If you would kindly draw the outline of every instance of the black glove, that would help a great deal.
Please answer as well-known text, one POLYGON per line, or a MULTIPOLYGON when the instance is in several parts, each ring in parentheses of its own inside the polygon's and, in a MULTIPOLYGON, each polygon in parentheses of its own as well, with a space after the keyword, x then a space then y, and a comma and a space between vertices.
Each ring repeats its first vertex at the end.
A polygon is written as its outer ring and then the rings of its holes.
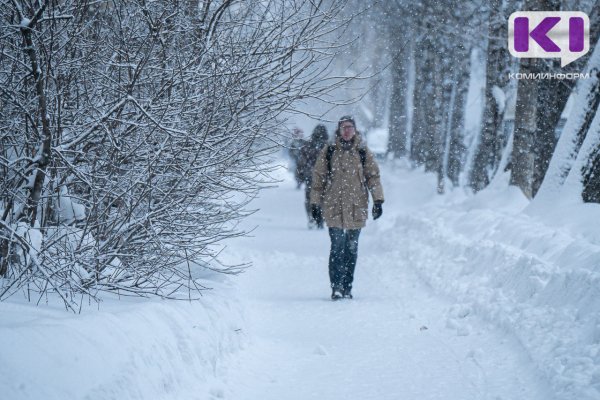
POLYGON ((378 219, 382 214, 383 213, 382 206, 382 202, 380 201, 376 201, 373 206, 372 211, 372 215, 374 220, 378 219))
POLYGON ((318 221, 316 222, 322 221, 322 210, 320 206, 316 204, 311 204, 311 215, 314 221, 318 221))

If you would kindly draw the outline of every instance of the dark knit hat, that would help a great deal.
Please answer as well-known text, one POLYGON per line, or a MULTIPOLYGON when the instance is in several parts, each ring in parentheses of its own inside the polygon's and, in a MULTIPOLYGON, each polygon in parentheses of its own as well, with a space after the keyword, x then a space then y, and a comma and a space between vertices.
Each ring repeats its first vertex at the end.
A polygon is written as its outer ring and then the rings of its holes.
POLYGON ((311 139, 314 141, 326 142, 328 139, 328 135, 326 126, 322 124, 318 124, 314 129, 312 133, 311 139))
POLYGON ((340 127, 342 123, 348 121, 352 123, 355 128, 357 126, 353 117, 349 115, 345 115, 340 118, 338 122, 338 128, 340 127))

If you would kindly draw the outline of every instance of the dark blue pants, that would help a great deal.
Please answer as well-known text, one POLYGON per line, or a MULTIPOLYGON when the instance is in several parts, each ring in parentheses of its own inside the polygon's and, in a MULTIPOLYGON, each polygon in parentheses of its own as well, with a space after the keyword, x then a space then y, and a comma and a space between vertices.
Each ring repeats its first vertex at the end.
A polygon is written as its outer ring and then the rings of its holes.
POLYGON ((331 247, 329 261, 329 274, 332 289, 347 292, 351 291, 354 273, 357 259, 358 241, 360 229, 349 229, 345 230, 340 228, 329 228, 329 234, 331 241, 331 247))

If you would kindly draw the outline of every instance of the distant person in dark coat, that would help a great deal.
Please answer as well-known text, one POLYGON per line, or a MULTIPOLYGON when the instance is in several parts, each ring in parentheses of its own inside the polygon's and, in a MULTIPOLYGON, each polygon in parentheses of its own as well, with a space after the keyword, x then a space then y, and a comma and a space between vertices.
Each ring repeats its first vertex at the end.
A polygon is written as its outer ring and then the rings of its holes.
POLYGON ((289 142, 288 153, 291 161, 290 170, 294 172, 295 180, 296 178, 297 189, 301 189, 300 188, 303 182, 298 176, 296 172, 301 150, 306 143, 306 142, 303 138, 303 131, 298 128, 294 128, 292 132, 292 139, 290 143, 289 142))
POLYGON ((314 166, 318 156, 322 149, 328 143, 328 134, 325 125, 319 124, 314 129, 310 139, 306 145, 301 149, 297 164, 296 173, 297 180, 305 183, 305 209, 308 219, 309 230, 315 227, 319 229, 323 229, 323 220, 322 216, 313 217, 311 210, 310 197, 312 186, 312 179, 314 166))

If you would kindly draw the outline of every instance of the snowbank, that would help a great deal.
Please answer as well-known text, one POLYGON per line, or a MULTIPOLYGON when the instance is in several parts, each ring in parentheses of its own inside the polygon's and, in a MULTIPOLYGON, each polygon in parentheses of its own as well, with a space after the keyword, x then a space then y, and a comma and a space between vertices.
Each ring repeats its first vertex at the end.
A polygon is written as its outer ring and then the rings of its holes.
POLYGON ((0 386, 3 399, 140 399, 209 399, 222 397, 224 387, 219 378, 222 363, 244 344, 243 323, 238 302, 229 299, 232 290, 221 283, 217 289, 212 282, 215 291, 206 291, 201 301, 189 302, 131 299, 105 300, 98 309, 93 304, 83 309, 81 314, 75 315, 58 306, 39 306, 11 301, 0 303, 0 386))
MULTIPOLYGON (((460 309, 475 313, 501 328, 518 340, 542 374, 551 384, 559 399, 600 399, 600 272, 600 228, 598 224, 599 205, 584 205, 563 210, 563 215, 537 215, 523 212, 528 203, 518 190, 506 188, 490 188, 473 197, 459 191, 398 214, 393 225, 386 227, 381 236, 383 251, 396 251, 402 267, 415 269, 423 279, 437 291, 454 298, 460 309)), ((401 192, 415 190, 414 178, 407 175, 396 184, 391 195, 403 196, 401 192)), ((431 184, 432 178, 423 176, 422 181, 431 184)))

